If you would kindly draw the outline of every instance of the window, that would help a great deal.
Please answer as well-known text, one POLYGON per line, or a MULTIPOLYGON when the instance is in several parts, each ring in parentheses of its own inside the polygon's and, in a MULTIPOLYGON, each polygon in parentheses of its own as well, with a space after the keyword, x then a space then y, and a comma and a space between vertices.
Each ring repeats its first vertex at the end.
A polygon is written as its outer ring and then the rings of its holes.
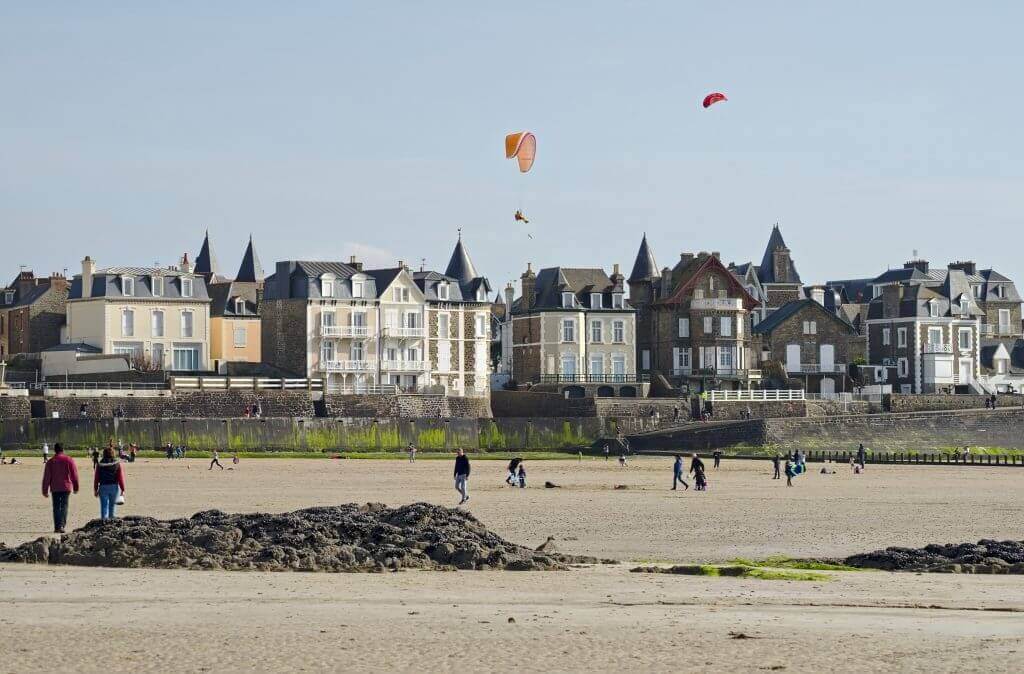
POLYGON ((447 338, 450 334, 450 323, 449 314, 445 313, 439 313, 437 322, 438 326, 438 336, 442 338, 447 338))
POLYGON ((622 293, 613 293, 612 298, 612 309, 620 309, 624 308, 624 297, 622 293))
POLYGON ((181 337, 186 338, 191 338, 194 334, 194 313, 191 311, 183 311, 181 315, 181 337))
POLYGON ((816 335, 816 321, 803 321, 803 335, 816 335))
POLYGON ((900 386, 901 395, 902 394, 911 394, 912 392, 912 386, 908 384, 904 384, 900 386))
POLYGON ((161 310, 153 310, 151 316, 151 337, 164 337, 164 312, 161 310))
POLYGON ((562 292, 562 308, 574 308, 574 294, 570 292, 562 292))
POLYGON ((623 354, 613 354, 611 358, 612 374, 617 377, 623 377, 626 373, 626 356, 623 354))
POLYGON ((738 317, 736 324, 736 332, 737 336, 742 336, 744 332, 744 326, 745 320, 742 315, 738 317))
POLYGON ((996 362, 996 369, 998 374, 1005 374, 1007 371, 1007 362, 1005 359, 1001 359, 996 362))
POLYGON ((732 317, 720 317, 720 332, 722 336, 732 336, 732 317))
POLYGON ((613 343, 624 343, 624 321, 613 321, 613 343))
POLYGON ((394 329, 400 327, 398 310, 394 309, 389 309, 385 311, 384 318, 384 324, 387 329, 394 329))
POLYGON ((475 337, 482 338, 486 336, 486 317, 478 313, 475 317, 475 337))
POLYGON ((335 286, 334 277, 330 276, 324 276, 321 280, 321 296, 325 298, 331 298, 335 297, 335 286))
POLYGON ((974 297, 980 299, 981 295, 982 286, 980 284, 972 285, 972 292, 974 297))
POLYGON ((352 280, 352 298, 362 298, 364 295, 364 282, 361 280, 352 280))
POLYGON ((680 351, 679 363, 679 367, 687 370, 691 369, 691 348, 687 348, 680 351))
POLYGON ((704 317, 703 324, 703 334, 708 335, 713 334, 713 317, 704 317))
POLYGON ((882 344, 887 346, 891 344, 891 328, 882 328, 882 344))
POLYGON ((14 294, 15 294, 13 290, 6 290, 4 293, 4 304, 12 304, 14 301, 14 294))
POLYGON ((164 346, 161 342, 152 344, 151 359, 152 364, 162 370, 164 369, 164 346))
POLYGON ((1004 286, 1000 285, 996 285, 994 288, 994 293, 997 298, 1005 298, 1004 286))
POLYGON ((420 360, 419 355, 419 349, 415 348, 407 348, 405 356, 406 360, 415 362, 420 360))
POLYGON ((447 342, 439 343, 437 352, 438 356, 438 360, 437 367, 440 372, 449 372, 451 368, 451 359, 450 344, 447 342))
POLYGON ((244 299, 240 298, 236 298, 234 302, 234 312, 240 315, 245 313, 245 303, 244 299))
POLYGON ((907 358, 899 358, 897 361, 897 373, 899 377, 904 378, 908 376, 909 372, 909 363, 907 358))
POLYGON ((486 293, 486 289, 482 286, 477 289, 476 297, 477 301, 481 302, 486 301, 487 298, 486 293))
POLYGON ((239 348, 247 346, 247 330, 243 327, 236 327, 233 331, 233 342, 235 347, 239 348))
POLYGON ((173 349, 173 369, 177 371, 194 371, 200 369, 199 358, 199 347, 192 345, 175 345, 173 349))
POLYGON ((367 316, 365 311, 355 311, 350 314, 351 327, 359 329, 353 332, 353 334, 361 333, 365 335, 366 333, 365 329, 367 326, 367 316))
POLYGON ((935 318, 939 317, 939 308, 938 303, 934 300, 929 300, 928 304, 929 306, 929 316, 935 318))
POLYGON ((590 309, 603 309, 603 297, 601 293, 590 293, 590 309))
POLYGON ((709 276, 708 279, 708 289, 713 293, 715 290, 715 277, 713 276, 709 276))
POLYGON ((690 335, 690 331, 689 318, 678 318, 678 336, 681 338, 688 338, 690 335))
POLYGON ((757 325, 759 323, 760 319, 760 315, 756 313, 752 313, 750 316, 751 324, 752 327, 757 325))
POLYGON ((321 362, 331 362, 336 360, 335 353, 335 341, 324 340, 321 344, 320 356, 321 362))
POLYGON ((928 343, 930 344, 939 345, 943 344, 943 332, 942 328, 938 327, 930 327, 928 330, 928 343))
POLYGON ((897 346, 900 348, 905 348, 907 345, 907 328, 902 327, 897 329, 897 346))
POLYGON ((122 284, 122 294, 126 296, 135 296, 135 279, 132 277, 125 276, 121 278, 122 284))
POLYGON ((641 350, 641 361, 643 370, 649 370, 651 365, 650 364, 650 350, 641 350))
POLYGON ((336 316, 335 312, 331 311, 329 312, 323 312, 321 315, 321 323, 323 327, 332 327, 336 325, 336 316))
POLYGON ((694 299, 703 299, 704 297, 704 290, 699 288, 695 289, 694 290, 694 299))
POLYGON ((603 357, 599 355, 592 355, 590 358, 589 374, 600 376, 604 374, 603 369, 603 357))
POLYGON ((966 294, 963 294, 960 299, 960 308, 962 313, 967 313, 969 310, 969 300, 966 294))
POLYGON ((970 351, 972 347, 972 328, 963 327, 958 330, 958 346, 960 351, 970 351))
POLYGON ((142 354, 142 349, 141 344, 129 343, 119 343, 115 342, 112 346, 112 352, 117 355, 127 356, 130 358, 134 358, 142 354))
POLYGON ((1004 335, 1011 333, 1010 322, 1010 309, 998 309, 998 322, 999 334, 1004 335))
POLYGON ((350 347, 350 360, 359 362, 364 360, 365 356, 365 349, 363 341, 354 341, 350 347))
POLYGON ((575 342, 575 321, 571 319, 567 319, 562 321, 562 341, 568 343, 575 342))
POLYGON ((182 297, 188 298, 193 297, 193 279, 187 277, 183 277, 180 281, 181 293, 182 297))
POLYGON ((159 276, 152 276, 151 281, 152 295, 158 297, 163 296, 164 292, 164 281, 163 277, 159 276))
POLYGON ((594 343, 602 343, 602 322, 596 320, 591 322, 591 341, 594 343))
POLYGON ((130 309, 123 309, 121 316, 121 329, 122 335, 127 337, 134 336, 134 311, 130 309))
POLYGON ((734 349, 730 348, 720 348, 718 351, 718 370, 731 370, 734 366, 734 349))
MULTIPOLYGON (((441 300, 448 300, 450 296, 450 292, 449 283, 443 282, 438 284, 438 298, 441 300)), ((397 294, 399 289, 396 289, 396 294, 397 294)))
POLYGON ((576 357, 570 354, 563 354, 561 358, 561 374, 565 376, 572 377, 576 376, 576 357))
POLYGON ((420 319, 420 314, 415 312, 410 311, 405 313, 405 327, 409 328, 414 329, 422 327, 420 319))

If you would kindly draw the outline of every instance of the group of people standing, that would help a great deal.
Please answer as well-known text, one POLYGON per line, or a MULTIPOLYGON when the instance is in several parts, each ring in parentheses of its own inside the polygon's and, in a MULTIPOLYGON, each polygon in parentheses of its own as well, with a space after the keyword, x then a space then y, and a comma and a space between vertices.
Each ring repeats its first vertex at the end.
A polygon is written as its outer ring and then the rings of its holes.
MULTIPOLYGON (((42 484, 42 497, 51 499, 55 533, 65 533, 69 506, 70 496, 78 493, 80 487, 78 469, 74 459, 66 454, 61 443, 55 443, 54 448, 54 456, 50 459, 47 446, 42 484)), ((93 488, 94 496, 99 499, 101 520, 111 520, 115 518, 116 506, 123 501, 126 488, 125 472, 112 443, 102 450, 102 456, 94 461, 94 473, 93 488)))
MULTIPOLYGON (((708 483, 706 475, 706 471, 704 463, 696 453, 692 453, 691 458, 690 467, 688 473, 693 475, 694 483, 696 491, 706 491, 708 483)), ((674 454, 673 473, 673 479, 672 490, 676 490, 679 483, 682 484, 685 490, 689 490, 689 485, 686 481, 684 471, 685 463, 682 455, 674 454)), ((720 464, 720 453, 716 452, 714 467, 718 468, 720 464)))

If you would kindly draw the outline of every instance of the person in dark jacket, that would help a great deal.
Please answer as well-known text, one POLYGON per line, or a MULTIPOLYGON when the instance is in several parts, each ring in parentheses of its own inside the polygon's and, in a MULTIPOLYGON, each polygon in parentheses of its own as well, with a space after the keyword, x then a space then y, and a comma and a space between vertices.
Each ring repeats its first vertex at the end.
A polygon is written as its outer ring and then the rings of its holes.
POLYGON ((684 461, 681 455, 677 454, 676 453, 673 465, 673 483, 672 490, 676 490, 678 482, 683 484, 684 490, 689 490, 689 485, 684 478, 684 461))
POLYGON ((860 464, 862 471, 865 467, 866 455, 866 451, 864 445, 860 443, 857 453, 857 462, 860 464))
POLYGON ((705 467, 703 462, 695 452, 691 456, 691 462, 689 472, 695 474, 699 471, 704 473, 705 467))
POLYGON ((522 458, 516 457, 511 460, 508 466, 508 473, 506 479, 506 484, 514 487, 517 477, 517 469, 522 462, 522 458))
POLYGON ((469 459, 465 454, 464 449, 459 449, 456 456, 454 472, 455 487, 461 496, 459 506, 469 501, 468 488, 467 484, 471 469, 469 459))
POLYGON ((54 533, 65 533, 70 494, 79 492, 79 481, 77 467, 73 459, 65 454, 61 443, 56 443, 54 447, 55 456, 50 460, 46 462, 42 482, 42 493, 44 498, 51 497, 53 507, 54 533))
POLYGON ((691 460, 690 473, 694 474, 695 484, 695 490, 700 491, 706 490, 707 483, 705 471, 705 466, 703 462, 696 453, 694 453, 691 460))
POLYGON ((526 488, 526 477, 525 464, 521 462, 518 467, 518 483, 520 488, 526 488))
POLYGON ((713 453, 714 462, 712 466, 716 469, 720 468, 720 464, 722 455, 722 450, 716 449, 713 453))
POLYGON ((774 474, 772 479, 781 479, 781 473, 780 469, 781 459, 781 455, 777 452, 772 459, 773 466, 774 470, 774 474))
POLYGON ((119 459, 115 456, 113 448, 109 447, 104 449, 102 458, 94 475, 94 495, 99 498, 100 506, 100 520, 110 520, 115 518, 116 503, 119 497, 125 490, 124 470, 119 459))

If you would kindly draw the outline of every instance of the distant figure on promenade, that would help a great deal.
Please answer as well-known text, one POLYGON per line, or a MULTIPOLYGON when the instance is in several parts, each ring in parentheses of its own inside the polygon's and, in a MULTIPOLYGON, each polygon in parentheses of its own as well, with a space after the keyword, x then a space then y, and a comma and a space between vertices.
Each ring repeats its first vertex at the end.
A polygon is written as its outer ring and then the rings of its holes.
POLYGON ((100 505, 100 520, 115 519, 116 504, 120 496, 125 490, 125 483, 123 467, 120 461, 114 454, 113 449, 108 447, 104 450, 102 458, 94 475, 94 496, 98 497, 100 505))
POLYGON ((865 467, 866 455, 866 451, 862 442, 859 446, 857 453, 857 461, 860 465, 863 470, 865 467))
POLYGON ((525 462, 520 462, 518 469, 518 475, 517 473, 518 483, 520 488, 526 488, 526 479, 525 462))
POLYGON ((49 460, 49 456, 50 452, 49 446, 47 442, 44 442, 42 446, 42 455, 44 460, 44 464, 49 460))
POLYGON ((417 449, 414 444, 415 443, 410 442, 407 448, 408 456, 410 463, 415 463, 417 449))
POLYGON ((722 451, 720 449, 716 449, 713 453, 713 467, 717 470, 720 466, 720 464, 722 455, 722 451))
POLYGON ((460 448, 457 452, 454 469, 454 475, 455 487, 461 496, 459 506, 471 500, 468 494, 468 481, 471 469, 469 459, 465 454, 464 450, 460 448))
POLYGON ((511 486, 515 486, 515 482, 517 477, 517 468, 522 462, 522 458, 516 457, 511 460, 507 468, 508 472, 505 482, 511 486))
POLYGON ((46 462, 42 482, 42 493, 44 498, 51 497, 55 533, 65 533, 69 503, 70 493, 78 493, 79 487, 79 481, 77 467, 73 459, 65 454, 61 443, 56 443, 54 448, 55 454, 52 460, 46 462))
POLYGON ((605 461, 609 461, 610 451, 610 447, 608 443, 605 443, 603 448, 604 458, 605 456, 605 461))
POLYGON ((219 459, 219 454, 218 450, 214 449, 212 453, 212 459, 208 470, 212 470, 215 465, 222 470, 225 468, 220 464, 219 459))
POLYGON ((801 450, 797 450, 795 456, 795 463, 799 466, 804 466, 806 462, 806 457, 805 453, 801 450))
POLYGON ((777 452, 772 459, 773 468, 774 470, 773 479, 781 479, 780 470, 782 456, 777 452))
POLYGON ((686 481, 684 475, 684 462, 683 457, 679 454, 674 455, 673 472, 673 477, 672 490, 676 490, 678 482, 682 484, 685 490, 689 490, 689 485, 686 481))
POLYGON ((100 458, 100 452, 97 447, 93 447, 90 452, 90 456, 92 461, 92 464, 94 471, 97 470, 100 458))
POLYGON ((791 461, 787 459, 785 466, 785 473, 787 481, 786 487, 793 487, 792 480, 795 474, 795 464, 791 461))
POLYGON ((627 467, 627 457, 625 448, 623 447, 620 451, 619 459, 618 459, 620 467, 627 467))

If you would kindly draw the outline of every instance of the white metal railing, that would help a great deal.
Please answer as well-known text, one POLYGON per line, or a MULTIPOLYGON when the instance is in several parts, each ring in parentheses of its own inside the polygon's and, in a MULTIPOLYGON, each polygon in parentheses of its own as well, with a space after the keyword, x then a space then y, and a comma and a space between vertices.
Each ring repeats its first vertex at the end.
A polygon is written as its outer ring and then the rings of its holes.
POLYGON ((710 398, 712 402, 747 401, 800 401, 805 400, 805 391, 801 389, 782 389, 778 390, 716 390, 710 391, 710 398))
POLYGON ((335 360, 331 361, 320 361, 320 370, 326 372, 358 372, 375 370, 377 366, 377 360, 335 360))
POLYGON ((827 373, 842 373, 846 371, 846 364, 833 364, 829 366, 825 366, 819 363, 801 363, 798 370, 794 370, 787 367, 787 372, 798 372, 806 374, 827 373))
POLYGON ((996 325, 990 324, 984 324, 980 326, 980 331, 983 336, 1011 336, 1016 334, 1010 324, 1000 324, 996 325))
POLYGON ((425 329, 422 327, 386 327, 385 332, 386 336, 404 338, 422 338, 425 334, 425 329))
POLYGON ((701 299, 691 299, 690 309, 701 310, 738 310, 742 309, 742 299, 736 298, 705 298, 701 299))
POLYGON ((400 393, 399 387, 392 385, 341 385, 333 384, 327 386, 326 393, 333 394, 349 394, 372 395, 392 395, 400 393))
POLYGON ((322 379, 249 377, 173 377, 169 379, 170 389, 189 390, 209 390, 216 391, 239 390, 283 389, 313 389, 318 390, 322 388, 322 379))
POLYGON ((927 343, 923 345, 923 353, 928 354, 948 354, 952 353, 952 345, 943 343, 939 344, 931 343, 927 343))
POLYGON ((7 386, 13 388, 27 388, 37 390, 51 389, 56 390, 165 390, 169 387, 167 382, 79 382, 71 381, 65 382, 56 381, 52 382, 7 382, 7 386))
POLYGON ((321 327, 321 333, 323 337, 336 338, 352 338, 367 337, 371 336, 371 327, 363 325, 325 325, 321 327))
POLYGON ((392 360, 383 360, 381 363, 381 369, 389 371, 422 371, 425 369, 425 365, 424 361, 392 360))

